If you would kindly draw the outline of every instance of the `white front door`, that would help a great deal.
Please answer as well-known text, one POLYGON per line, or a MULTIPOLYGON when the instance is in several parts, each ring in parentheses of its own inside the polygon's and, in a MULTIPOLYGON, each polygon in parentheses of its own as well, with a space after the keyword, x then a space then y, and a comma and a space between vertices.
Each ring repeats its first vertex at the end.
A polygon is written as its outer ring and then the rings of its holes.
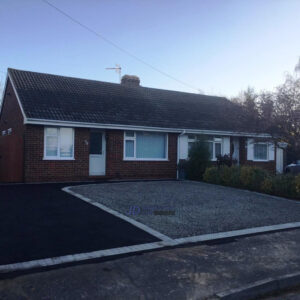
POLYGON ((233 143, 234 151, 232 157, 233 159, 237 160, 237 164, 239 165, 239 161, 240 159, 239 155, 240 149, 239 149, 240 147, 239 142, 239 138, 233 138, 233 143))
POLYGON ((106 145, 105 136, 104 132, 98 131, 91 131, 90 134, 90 144, 89 165, 89 173, 91 176, 104 175, 105 175, 106 157, 106 145))
POLYGON ((283 149, 282 149, 278 147, 277 146, 276 155, 276 169, 277 173, 283 173, 283 149))

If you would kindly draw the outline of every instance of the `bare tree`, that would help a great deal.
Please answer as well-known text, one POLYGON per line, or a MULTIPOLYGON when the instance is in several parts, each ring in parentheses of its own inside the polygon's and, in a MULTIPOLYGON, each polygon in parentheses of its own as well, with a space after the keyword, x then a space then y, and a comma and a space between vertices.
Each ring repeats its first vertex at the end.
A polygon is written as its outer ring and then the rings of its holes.
POLYGON ((300 153, 300 78, 298 79, 288 74, 285 83, 278 87, 275 93, 275 113, 274 120, 280 133, 282 137, 289 145, 288 149, 290 160, 299 159, 300 153))
MULTIPOLYGON (((242 105, 247 115, 249 129, 254 127, 257 131, 263 131, 271 134, 272 137, 276 140, 280 140, 288 143, 288 160, 292 161, 300 158, 300 79, 295 73, 295 76, 287 75, 285 82, 282 85, 278 86, 275 92, 264 92, 257 94, 253 89, 249 88, 237 97, 233 99, 233 101, 242 105)), ((300 58, 299 61, 295 68, 295 71, 300 73, 300 58)))
POLYGON ((300 75, 300 58, 299 56, 299 60, 295 67, 295 70, 294 68, 296 75, 298 75, 296 74, 300 75))

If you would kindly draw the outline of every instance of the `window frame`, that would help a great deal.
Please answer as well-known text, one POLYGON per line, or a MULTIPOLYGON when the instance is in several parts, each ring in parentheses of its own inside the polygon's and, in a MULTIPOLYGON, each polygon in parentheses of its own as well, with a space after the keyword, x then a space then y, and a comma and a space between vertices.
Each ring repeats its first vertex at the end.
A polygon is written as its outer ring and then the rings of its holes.
MULTIPOLYGON (((221 155, 223 155, 223 139, 218 137, 212 137, 214 138, 205 140, 205 142, 209 142, 213 143, 213 152, 212 156, 211 161, 217 161, 215 148, 215 144, 220 144, 221 146, 221 155)), ((188 143, 187 143, 189 146, 189 143, 196 143, 194 142, 198 141, 198 136, 193 134, 194 138, 190 138, 188 134, 188 143)), ((189 148, 188 150, 188 158, 189 156, 189 148)))
POLYGON ((269 143, 265 142, 255 142, 253 145, 253 161, 261 162, 265 162, 269 161, 269 143), (266 158, 267 159, 263 159, 255 158, 255 145, 258 145, 256 144, 261 144, 266 146, 267 148, 266 155, 267 153, 266 158))
POLYGON ((44 129, 44 149, 43 160, 67 160, 65 161, 75 160, 75 152, 74 154, 75 146, 75 135, 74 128, 68 127, 57 127, 45 126, 44 129), (72 157, 61 157, 60 155, 61 137, 60 132, 61 128, 67 128, 72 130, 72 142, 73 146, 72 151, 72 157), (57 136, 58 140, 57 145, 58 149, 57 150, 57 156, 47 156, 46 145, 46 141, 48 134, 47 136, 46 132, 48 128, 53 128, 57 129, 58 134, 57 136))
MULTIPOLYGON (((125 130, 124 132, 123 145, 123 160, 126 161, 168 161, 168 133, 163 133, 165 137, 165 158, 137 158, 136 155, 136 131, 129 130, 125 130), (134 156, 132 157, 126 157, 126 141, 133 141, 134 143, 134 156), (132 136, 126 136, 126 132, 132 132, 135 134, 132 136)), ((159 132, 155 132, 149 131, 149 133, 161 133, 159 132)))

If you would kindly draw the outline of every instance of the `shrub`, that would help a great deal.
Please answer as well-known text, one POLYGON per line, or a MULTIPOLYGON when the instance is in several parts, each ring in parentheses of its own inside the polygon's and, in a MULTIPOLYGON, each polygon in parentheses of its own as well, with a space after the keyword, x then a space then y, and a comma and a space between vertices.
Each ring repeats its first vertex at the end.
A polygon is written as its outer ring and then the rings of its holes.
POLYGON ((268 194, 271 194, 273 190, 273 182, 272 177, 266 177, 262 183, 261 187, 261 191, 268 194))
POLYGON ((203 180, 206 182, 216 184, 221 184, 220 175, 220 173, 217 167, 211 167, 206 169, 204 174, 203 176, 203 180))
POLYGON ((202 180, 203 179, 203 175, 207 167, 209 167, 211 163, 210 158, 210 154, 209 149, 207 143, 206 143, 201 140, 200 140, 196 142, 195 142, 190 150, 189 157, 189 158, 186 165, 186 174, 188 179, 198 180, 202 180))
POLYGON ((298 179, 300 184, 300 177, 299 175, 299 179, 290 174, 285 174, 281 175, 271 176, 265 179, 261 187, 263 192, 279 196, 295 198, 299 198, 300 194, 297 190, 297 181, 298 179))
POLYGON ((220 167, 213 167, 207 168, 203 176, 203 180, 209 183, 218 184, 240 188, 244 188, 273 195, 292 198, 300 198, 300 175, 296 176, 296 177, 290 174, 280 175, 271 175, 266 171, 262 169, 255 167, 245 166, 241 167, 235 166, 231 167, 225 166, 220 167))
POLYGON ((265 179, 269 176, 268 172, 260 168, 247 166, 243 166, 241 167, 240 176, 240 180, 243 187, 247 189, 259 191, 261 190, 261 186, 265 179))
POLYGON ((203 180, 209 183, 220 184, 229 186, 238 187, 240 186, 240 178, 239 180, 240 172, 240 168, 236 166, 232 167, 225 166, 219 167, 221 168, 213 167, 207 168, 203 176, 203 180))
POLYGON ((231 181, 231 168, 226 165, 220 168, 220 176, 221 184, 226 185, 230 185, 231 181))
POLYGON ((236 164, 237 162, 237 160, 232 158, 230 155, 225 154, 225 155, 221 156, 223 155, 218 155, 217 158, 217 164, 219 167, 222 166, 226 166, 231 167, 231 166, 236 164))
POLYGON ((228 167, 226 168, 230 170, 223 171, 223 181, 225 185, 227 185, 235 187, 239 187, 241 186, 240 175, 241 168, 237 166, 233 166, 229 168, 228 167), (229 180, 225 178, 225 176, 229 176, 229 180))
POLYGON ((289 174, 285 174, 281 175, 273 176, 272 181, 273 182, 272 189, 272 194, 285 197, 297 197, 295 178, 293 175, 289 174))

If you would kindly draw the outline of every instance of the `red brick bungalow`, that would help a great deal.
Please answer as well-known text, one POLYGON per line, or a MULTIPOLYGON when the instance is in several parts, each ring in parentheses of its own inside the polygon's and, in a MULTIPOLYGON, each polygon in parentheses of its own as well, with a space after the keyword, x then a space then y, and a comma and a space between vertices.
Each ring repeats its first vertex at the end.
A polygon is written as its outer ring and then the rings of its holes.
POLYGON ((195 141, 198 135, 207 135, 213 161, 218 154, 230 154, 242 164, 257 165, 275 171, 282 172, 282 150, 275 151, 274 144, 265 141, 269 134, 253 133, 250 129, 242 130, 243 115, 239 107, 224 98, 141 87, 136 76, 124 76, 120 84, 81 79, 12 69, 8 69, 8 74, 0 114, 0 182, 25 182, 78 181, 102 178, 177 178, 177 163, 181 159, 187 159, 189 146, 195 141))

